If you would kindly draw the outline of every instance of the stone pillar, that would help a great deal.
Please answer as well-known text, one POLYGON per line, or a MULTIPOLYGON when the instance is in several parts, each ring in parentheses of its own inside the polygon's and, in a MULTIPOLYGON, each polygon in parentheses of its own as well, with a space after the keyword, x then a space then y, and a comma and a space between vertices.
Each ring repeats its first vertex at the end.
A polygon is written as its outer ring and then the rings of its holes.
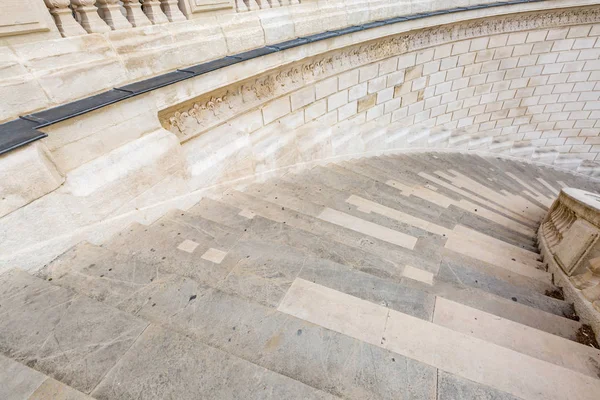
POLYGON ((141 4, 139 0, 123 0, 123 5, 126 11, 127 15, 127 19, 131 24, 132 26, 137 27, 152 25, 152 23, 144 13, 142 10, 141 4))
POLYGON ((120 9, 119 0, 98 0, 100 13, 101 13, 105 22, 114 30, 131 28, 132 26, 122 13, 120 9))
POLYGON ((143 10, 146 15, 150 21, 154 24, 160 24, 170 22, 166 16, 161 9, 160 2, 157 0, 143 0, 143 10))
POLYGON ((162 7, 162 9, 170 22, 183 21, 188 20, 179 8, 178 4, 178 0, 160 0, 162 7))
POLYGON ((100 17, 97 9, 94 4, 97 0, 70 0, 75 7, 75 10, 78 14, 80 23, 88 33, 101 33, 110 31, 111 29, 100 17))
POLYGON ((69 6, 71 2, 70 0, 44 0, 46 5, 54 19, 57 27, 63 37, 77 36, 86 34, 86 32, 80 24, 74 19, 72 11, 69 6))

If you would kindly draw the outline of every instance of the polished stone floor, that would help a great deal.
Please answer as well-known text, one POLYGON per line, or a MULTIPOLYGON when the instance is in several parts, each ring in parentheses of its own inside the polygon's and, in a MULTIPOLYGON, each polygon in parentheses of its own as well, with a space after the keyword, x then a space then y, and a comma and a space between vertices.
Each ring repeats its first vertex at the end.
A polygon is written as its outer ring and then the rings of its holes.
POLYGON ((286 174, 262 183, 233 187, 205 198, 189 210, 175 210, 149 226, 134 225, 100 245, 81 243, 33 275, 15 268, 0 275, 0 399, 405 399, 598 400, 600 391, 600 351, 575 341, 581 326, 571 305, 553 295, 558 291, 537 250, 534 232, 562 186, 600 192, 600 184, 584 177, 520 162, 454 153, 425 153, 357 159, 286 174))

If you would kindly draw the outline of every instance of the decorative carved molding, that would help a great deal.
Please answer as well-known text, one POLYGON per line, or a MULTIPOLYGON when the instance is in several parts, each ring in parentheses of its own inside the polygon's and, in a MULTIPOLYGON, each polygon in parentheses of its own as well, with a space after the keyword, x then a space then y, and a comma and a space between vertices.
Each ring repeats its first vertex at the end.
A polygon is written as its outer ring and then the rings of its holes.
POLYGON ((158 114, 164 126, 184 141, 268 101, 317 81, 359 66, 383 60, 390 57, 431 47, 450 42, 504 33, 552 27, 600 22, 600 7, 579 9, 529 13, 524 15, 502 16, 413 31, 334 51, 303 62, 291 64, 278 70, 229 87, 208 93, 177 107, 172 107, 158 114))

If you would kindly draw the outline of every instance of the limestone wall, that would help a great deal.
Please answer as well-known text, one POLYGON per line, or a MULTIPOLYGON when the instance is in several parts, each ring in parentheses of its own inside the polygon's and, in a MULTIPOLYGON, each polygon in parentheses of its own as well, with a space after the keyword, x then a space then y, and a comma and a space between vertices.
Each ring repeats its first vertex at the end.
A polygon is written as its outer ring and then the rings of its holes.
MULTIPOLYGON (((23 149, 0 157, 0 173, 21 184, 0 185, 0 269, 14 264, 34 269, 82 239, 99 242, 134 221, 149 223, 174 207, 185 208, 218 185, 250 179, 260 179, 287 168, 296 168, 342 158, 418 149, 435 150, 451 149, 486 152, 523 158, 594 175, 598 170, 600 87, 596 87, 600 66, 600 7, 566 8, 570 2, 557 1, 504 7, 439 16, 357 32, 264 56, 141 95, 96 111, 44 128, 49 137, 23 149), (22 169, 33 159, 39 168, 22 169)), ((102 35, 86 35, 88 60, 83 59, 82 71, 95 64, 98 79, 86 72, 66 80, 57 77, 48 93, 106 85, 99 77, 120 77, 121 61, 93 44, 101 42, 102 35)), ((163 60, 183 63, 188 48, 167 46, 178 58, 166 51, 163 60)), ((155 47, 143 58, 142 71, 156 58, 156 72, 164 67, 155 47)), ((55 48, 48 49, 49 58, 35 61, 49 68, 55 48)), ((127 53, 132 57, 145 48, 131 44, 127 53)), ((197 46, 196 31, 190 34, 197 46)))

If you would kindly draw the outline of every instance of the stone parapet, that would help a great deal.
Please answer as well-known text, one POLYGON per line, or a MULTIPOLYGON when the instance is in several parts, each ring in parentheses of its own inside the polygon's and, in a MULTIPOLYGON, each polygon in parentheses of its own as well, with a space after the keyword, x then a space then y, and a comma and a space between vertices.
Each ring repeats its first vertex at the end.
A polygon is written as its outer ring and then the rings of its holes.
POLYGON ((539 244, 550 272, 554 274, 555 282, 562 287, 567 300, 574 303, 577 313, 598 332, 600 327, 600 195, 582 190, 571 188, 563 188, 550 209, 538 232, 539 244))

